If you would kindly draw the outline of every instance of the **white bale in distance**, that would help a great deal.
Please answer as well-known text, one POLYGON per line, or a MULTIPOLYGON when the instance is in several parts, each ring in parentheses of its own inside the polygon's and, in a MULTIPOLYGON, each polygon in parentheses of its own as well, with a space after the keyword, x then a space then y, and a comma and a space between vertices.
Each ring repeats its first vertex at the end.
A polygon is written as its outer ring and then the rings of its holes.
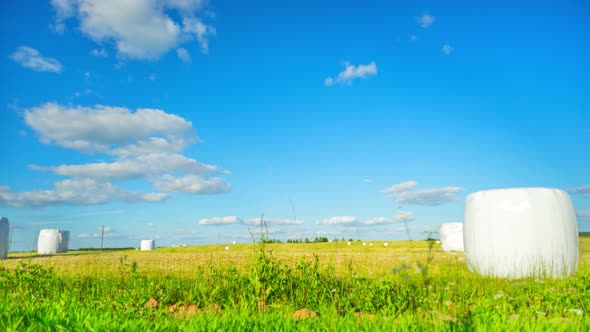
POLYGON ((363 246, 366 246, 366 242, 363 242, 363 246))
POLYGON ((230 250, 230 248, 231 247, 227 246, 225 248, 226 251, 230 250))
POLYGON ((374 243, 369 243, 369 247, 370 245, 372 248, 373 244, 374 243))
POLYGON ((534 276, 568 277, 577 271, 579 258, 578 233, 575 214, 570 198, 567 193, 559 189, 541 188, 513 188, 484 191, 473 193, 466 198, 464 220, 464 239, 465 255, 468 267, 471 271, 488 276, 519 278, 534 276))
POLYGON ((386 247, 388 247, 388 242, 385 242, 384 245, 386 247))
POLYGON ((149 240, 142 240, 140 246, 140 250, 143 251, 150 251, 155 249, 155 240, 151 240, 151 239, 149 240))
POLYGON ((38 254, 52 254, 64 252, 67 252, 68 248, 69 238, 69 231, 65 231, 57 229, 44 229, 40 231, 37 244, 37 248, 38 254))
POLYGON ((351 244, 351 242, 347 242, 347 245, 350 246, 351 244))
POLYGON ((0 220, 0 259, 6 259, 7 256, 9 251, 10 231, 10 227, 8 219, 4 217, 3 216, 0 220))
POLYGON ((231 243, 234 245, 236 245, 236 241, 235 240, 231 243))
POLYGON ((444 223, 440 225, 439 231, 439 235, 440 241, 442 245, 442 250, 447 252, 452 251, 464 251, 463 228, 463 223, 444 223))

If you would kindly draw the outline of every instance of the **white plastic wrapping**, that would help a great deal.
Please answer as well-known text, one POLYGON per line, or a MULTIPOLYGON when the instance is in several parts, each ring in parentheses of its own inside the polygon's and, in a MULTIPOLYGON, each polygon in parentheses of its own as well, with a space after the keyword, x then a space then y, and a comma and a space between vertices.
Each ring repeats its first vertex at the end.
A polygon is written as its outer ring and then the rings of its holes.
POLYGON ((464 251, 463 230, 463 223, 445 223, 440 225, 439 232, 439 237, 441 244, 442 250, 447 252, 454 251, 464 251))
POLYGON ((568 194, 562 190, 545 188, 512 188, 477 192, 467 196, 464 219, 464 242, 466 261, 470 270, 483 275, 516 278, 539 276, 566 277, 577 271, 579 257, 577 224, 574 210, 568 194))
POLYGON ((68 231, 61 231, 61 237, 60 246, 59 244, 58 252, 67 252, 68 250, 70 236, 70 232, 68 231))
POLYGON ((7 218, 2 217, 0 220, 0 259, 6 259, 9 249, 10 233, 10 229, 9 222, 7 218))
POLYGON ((67 252, 68 248, 69 236, 69 231, 65 231, 57 229, 44 229, 40 231, 38 239, 37 248, 38 254, 52 254, 64 252, 67 252))
POLYGON ((140 250, 143 251, 150 251, 155 249, 155 240, 143 240, 141 241, 140 250))

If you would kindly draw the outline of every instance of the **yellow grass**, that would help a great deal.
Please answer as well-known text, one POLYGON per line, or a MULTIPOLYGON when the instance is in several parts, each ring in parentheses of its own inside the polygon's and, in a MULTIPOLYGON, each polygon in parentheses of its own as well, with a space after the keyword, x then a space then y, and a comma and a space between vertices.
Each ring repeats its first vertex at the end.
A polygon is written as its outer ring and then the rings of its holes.
MULTIPOLYGON (((59 274, 100 275, 113 275, 129 267, 133 262, 137 263, 138 271, 145 274, 156 275, 168 274, 172 275, 187 276, 197 272, 199 268, 217 268, 234 267, 241 270, 246 269, 254 262, 258 254, 259 245, 249 244, 229 245, 230 250, 225 250, 226 245, 210 245, 169 248, 159 248, 153 251, 120 250, 114 251, 71 251, 67 253, 48 256, 39 256, 29 253, 11 253, 7 260, 0 261, 0 267, 15 267, 21 260, 52 267, 59 274)), ((378 275, 390 272, 393 268, 405 265, 412 269, 416 268, 416 262, 426 262, 429 255, 433 257, 430 272, 434 274, 446 270, 461 272, 467 271, 462 253, 445 253, 436 243, 430 251, 428 241, 389 241, 389 246, 384 248, 383 241, 374 241, 372 247, 362 245, 362 242, 354 241, 350 247, 344 242, 298 244, 300 243, 266 244, 266 250, 279 260, 288 264, 295 264, 303 259, 310 260, 317 256, 322 267, 334 266, 336 273, 351 273, 365 275, 378 275)), ((580 270, 590 267, 590 237, 581 237, 580 242, 580 270)))

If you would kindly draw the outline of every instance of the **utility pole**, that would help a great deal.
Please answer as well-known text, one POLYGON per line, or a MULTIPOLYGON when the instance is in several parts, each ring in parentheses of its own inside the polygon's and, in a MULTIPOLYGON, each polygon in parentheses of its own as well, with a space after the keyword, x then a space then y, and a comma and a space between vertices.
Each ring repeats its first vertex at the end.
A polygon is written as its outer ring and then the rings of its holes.
POLYGON ((102 227, 101 238, 101 242, 100 249, 102 252, 103 247, 104 231, 104 224, 102 227))

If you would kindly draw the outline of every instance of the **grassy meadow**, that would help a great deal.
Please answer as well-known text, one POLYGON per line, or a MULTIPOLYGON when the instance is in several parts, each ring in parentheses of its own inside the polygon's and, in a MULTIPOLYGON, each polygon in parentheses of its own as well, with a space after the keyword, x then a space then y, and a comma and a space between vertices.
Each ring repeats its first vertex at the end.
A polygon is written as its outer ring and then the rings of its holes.
POLYGON ((394 241, 385 247, 384 242, 374 241, 372 247, 355 240, 350 247, 344 242, 213 245, 156 249, 148 252, 132 250, 80 251, 41 257, 26 253, 12 253, 0 264, 0 330, 11 331, 87 331, 176 331, 300 330, 349 331, 404 330, 551 331, 586 331, 590 329, 590 237, 580 237, 580 267, 576 276, 566 279, 531 278, 514 280, 483 277, 468 272, 462 254, 442 252, 439 245, 431 241, 394 241))

